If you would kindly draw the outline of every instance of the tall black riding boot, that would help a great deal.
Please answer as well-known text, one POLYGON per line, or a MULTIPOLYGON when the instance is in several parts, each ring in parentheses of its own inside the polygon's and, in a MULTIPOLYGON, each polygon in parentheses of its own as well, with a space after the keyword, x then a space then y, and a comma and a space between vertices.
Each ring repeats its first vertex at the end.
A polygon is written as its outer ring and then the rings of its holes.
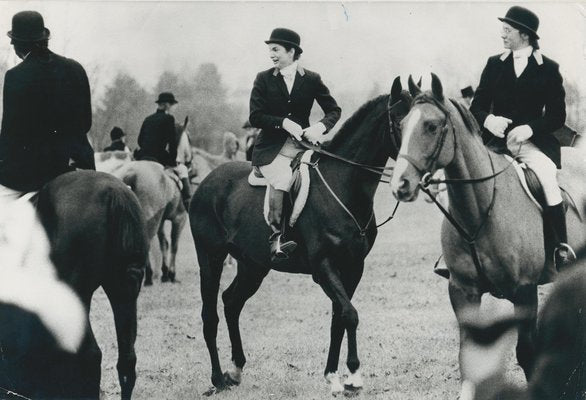
POLYGON ((273 232, 269 239, 269 242, 272 262, 278 262, 282 260, 288 259, 290 254, 294 251, 297 245, 294 241, 285 241, 284 236, 287 219, 283 214, 284 191, 278 190, 271 187, 269 194, 269 220, 273 232))
POLYGON ((189 209, 189 205, 191 198, 190 182, 188 178, 182 178, 181 180, 182 184, 182 188, 181 192, 183 203, 187 212, 189 209))
POLYGON ((555 245, 554 258, 555 264, 558 270, 571 263, 576 260, 576 255, 573 249, 567 244, 567 234, 565 212, 563 203, 553 206, 548 206, 547 213, 551 219, 551 223, 555 233, 555 245))

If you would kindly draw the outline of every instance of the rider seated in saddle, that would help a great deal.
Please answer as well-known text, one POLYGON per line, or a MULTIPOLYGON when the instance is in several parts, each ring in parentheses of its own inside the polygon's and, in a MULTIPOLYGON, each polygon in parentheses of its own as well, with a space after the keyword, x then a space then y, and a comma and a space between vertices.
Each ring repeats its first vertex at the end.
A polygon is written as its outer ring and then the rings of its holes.
POLYGON ((576 255, 567 243, 565 212, 560 189, 557 182, 557 168, 561 168, 561 158, 560 143, 552 133, 564 125, 566 116, 565 101, 565 93, 558 64, 552 60, 540 54, 537 33, 539 18, 531 11, 522 7, 514 6, 509 9, 505 17, 498 19, 503 22, 501 34, 506 52, 489 58, 487 64, 482 73, 470 110, 482 127, 495 137, 490 136, 490 144, 508 151, 520 161, 526 164, 537 176, 543 188, 547 205, 544 210, 544 222, 552 227, 555 234, 555 263, 558 268, 574 260, 576 255))
POLYGON ((3 114, 0 135, 0 197, 4 200, 15 200, 29 193, 38 191, 45 184, 61 174, 78 168, 95 170, 94 154, 87 137, 92 118, 90 91, 87 75, 81 65, 75 61, 55 54, 48 49, 49 29, 45 28, 43 17, 36 11, 23 11, 13 15, 12 28, 8 33, 15 52, 22 62, 6 72, 3 93, 3 114))
POLYGON ((125 135, 124 131, 120 128, 116 126, 110 131, 111 144, 105 148, 104 147, 104 152, 111 151, 123 151, 130 154, 130 150, 125 143, 125 135))
POLYGON ((166 92, 162 92, 156 101, 158 105, 155 113, 145 118, 140 130, 138 141, 139 149, 136 150, 135 157, 138 160, 146 160, 158 162, 165 167, 173 167, 181 179, 182 185, 182 198, 187 211, 189 203, 191 198, 189 177, 186 166, 177 166, 177 154, 178 142, 176 132, 175 119, 170 113, 171 109, 177 102, 172 93, 166 92))
POLYGON ((251 94, 249 120, 252 126, 261 129, 253 149, 252 158, 252 166, 258 166, 261 172, 269 183, 269 221, 273 232, 269 239, 272 261, 285 260, 296 247, 296 242, 284 240, 285 228, 288 216, 283 211, 284 194, 290 190, 292 174, 290 163, 297 153, 304 149, 296 143, 304 138, 313 143, 319 143, 327 131, 331 129, 340 118, 341 110, 318 74, 304 69, 297 64, 302 51, 300 44, 300 36, 294 31, 284 28, 277 28, 272 31, 270 38, 266 42, 274 67, 258 74, 255 80, 251 94), (326 115, 320 121, 310 126, 309 116, 315 99, 326 115))

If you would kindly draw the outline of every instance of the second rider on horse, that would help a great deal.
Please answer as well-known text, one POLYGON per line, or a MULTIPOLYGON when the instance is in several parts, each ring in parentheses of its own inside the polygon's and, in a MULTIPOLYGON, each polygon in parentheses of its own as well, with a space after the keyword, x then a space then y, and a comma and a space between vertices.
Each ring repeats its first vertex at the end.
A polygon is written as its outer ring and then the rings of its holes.
POLYGON ((250 113, 249 120, 251 125, 261 129, 252 154, 252 165, 258 167, 269 184, 269 220, 273 233, 269 239, 272 261, 286 259, 296 246, 296 242, 283 240, 287 219, 283 212, 284 194, 290 190, 292 174, 290 163, 299 151, 304 149, 296 143, 304 138, 313 143, 318 143, 340 118, 341 110, 318 74, 298 66, 298 60, 302 52, 300 45, 300 36, 294 31, 284 28, 277 28, 272 31, 271 37, 266 42, 274 67, 258 74, 255 80, 250 99, 250 113), (308 119, 315 99, 326 114, 320 121, 310 126, 308 119))

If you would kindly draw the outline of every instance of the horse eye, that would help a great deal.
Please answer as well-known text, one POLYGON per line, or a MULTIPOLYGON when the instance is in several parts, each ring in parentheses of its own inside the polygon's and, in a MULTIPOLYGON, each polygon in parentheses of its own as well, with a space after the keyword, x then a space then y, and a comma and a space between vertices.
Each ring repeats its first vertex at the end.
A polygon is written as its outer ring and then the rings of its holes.
POLYGON ((430 132, 434 132, 436 129, 436 125, 432 123, 429 123, 427 126, 428 131, 430 132))

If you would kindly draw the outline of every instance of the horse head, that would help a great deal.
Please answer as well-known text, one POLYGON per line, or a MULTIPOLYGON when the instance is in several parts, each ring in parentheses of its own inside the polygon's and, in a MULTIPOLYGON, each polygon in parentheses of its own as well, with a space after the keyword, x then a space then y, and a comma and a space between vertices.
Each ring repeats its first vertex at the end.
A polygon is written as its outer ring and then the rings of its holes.
POLYGON ((430 176, 436 171, 449 165, 454 158, 456 149, 455 134, 449 134, 454 132, 452 117, 454 106, 444 98, 442 85, 438 77, 432 73, 432 90, 423 92, 409 76, 409 86, 410 92, 414 97, 411 109, 401 123, 402 142, 391 182, 391 186, 394 196, 401 201, 412 201, 416 199, 418 192, 419 184, 424 176, 430 176))
MULTIPOLYGON (((411 94, 402 88, 400 77, 396 77, 392 83, 391 92, 377 97, 367 102, 349 118, 344 123, 330 143, 326 144, 326 149, 339 155, 354 159, 356 158, 356 149, 364 148, 370 157, 381 149, 385 156, 385 160, 389 157, 395 159, 399 151, 401 140, 400 122, 407 114, 411 106, 412 98, 411 94), (367 143, 372 146, 367 150, 363 143, 367 143)), ((356 161, 372 163, 372 160, 362 159, 356 161)))

